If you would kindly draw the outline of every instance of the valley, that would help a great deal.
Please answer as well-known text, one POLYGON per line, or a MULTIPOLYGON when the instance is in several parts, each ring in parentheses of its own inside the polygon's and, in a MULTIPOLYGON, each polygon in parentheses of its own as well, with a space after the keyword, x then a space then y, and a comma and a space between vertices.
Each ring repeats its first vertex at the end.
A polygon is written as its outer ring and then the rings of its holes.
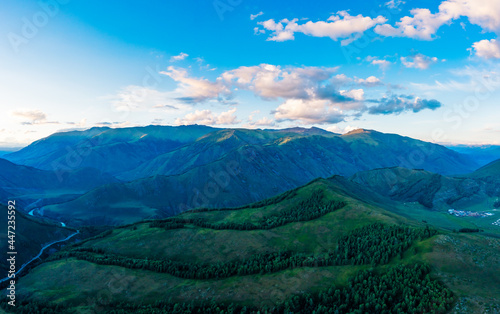
MULTIPOLYGON (((171 218, 141 222, 119 227, 92 238, 74 244, 53 255, 18 282, 18 293, 30 302, 24 306, 27 310, 38 304, 61 311, 144 312, 177 308, 184 309, 201 306, 198 311, 218 311, 214 308, 231 308, 238 312, 258 308, 274 312, 305 310, 304 303, 320 309, 323 296, 316 300, 316 295, 327 293, 339 296, 346 292, 350 281, 365 275, 370 280, 387 280, 377 276, 394 272, 408 272, 419 265, 427 265, 430 277, 415 277, 415 285, 421 285, 420 280, 432 280, 425 285, 437 284, 436 290, 445 293, 438 299, 445 303, 437 303, 435 310, 441 312, 463 304, 473 310, 498 309, 498 273, 500 240, 479 234, 455 233, 418 220, 409 219, 382 208, 380 202, 388 203, 386 207, 391 209, 394 201, 376 196, 371 197, 351 196, 354 183, 341 177, 313 181, 305 186, 271 199, 239 208, 193 210, 171 218), (330 201, 340 202, 340 207, 316 216, 303 216, 307 211, 296 214, 293 209, 298 203, 302 209, 315 202, 322 207, 330 201), (272 217, 293 217, 283 224, 257 229, 240 224, 268 221, 272 217), (162 295, 168 295, 168 300, 160 301, 162 295), (72 287, 76 285, 80 287, 77 293, 72 287), (363 245, 369 245, 366 249, 358 251, 363 245), (440 286, 439 282, 444 282, 447 288, 440 286), (401 237, 395 243, 392 237, 401 237)), ((378 306, 408 306, 409 299, 385 301, 378 305, 379 298, 371 303, 357 303, 354 299, 342 301, 347 311, 378 306)))
POLYGON ((22 251, 26 262, 34 261, 17 282, 18 312, 77 313, 227 312, 246 313, 324 312, 334 304, 341 313, 370 311, 377 312, 387 308, 428 312, 500 311, 498 288, 500 229, 495 223, 499 218, 497 209, 500 196, 500 174, 497 160, 483 166, 469 157, 437 145, 368 130, 358 130, 342 135, 318 129, 253 130, 192 127, 202 133, 198 138, 187 136, 190 127, 171 128, 94 129, 80 133, 58 134, 5 157, 17 161, 20 165, 4 160, 1 187, 7 196, 20 200, 19 216, 25 229, 20 231, 31 248, 22 251), (165 136, 172 140, 163 149, 143 155, 138 149, 136 161, 118 166, 107 165, 97 158, 118 140, 125 146, 114 151, 121 160, 130 154, 123 147, 149 147, 165 136), (81 141, 99 143, 82 155, 81 165, 66 169, 60 181, 57 169, 48 170, 51 158, 36 156, 38 150, 60 163, 66 159, 60 147, 81 146, 81 141), (417 150, 427 157, 412 165, 407 157, 417 150), (8 180, 8 175, 17 172, 32 181, 8 180), (405 293, 400 294, 386 287, 390 283, 405 293), (450 215, 451 209, 471 215, 450 215), (22 163, 48 168, 43 171, 22 163), (421 291, 422 285, 433 288, 421 291), (30 224, 41 225, 40 231, 30 224))

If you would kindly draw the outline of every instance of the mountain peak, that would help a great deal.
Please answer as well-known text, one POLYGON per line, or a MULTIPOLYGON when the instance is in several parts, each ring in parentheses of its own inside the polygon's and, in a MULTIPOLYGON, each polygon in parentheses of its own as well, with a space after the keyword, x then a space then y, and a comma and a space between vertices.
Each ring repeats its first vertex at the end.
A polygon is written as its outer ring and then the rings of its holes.
POLYGON ((330 132, 326 130, 320 128, 314 127, 308 128, 298 127, 294 127, 292 128, 278 129, 274 129, 264 130, 267 131, 277 132, 284 133, 293 133, 305 135, 330 135, 334 134, 335 135, 337 133, 330 132))
POLYGON ((351 135, 367 133, 372 133, 375 131, 366 129, 360 128, 358 129, 356 129, 348 132, 343 135, 351 135))

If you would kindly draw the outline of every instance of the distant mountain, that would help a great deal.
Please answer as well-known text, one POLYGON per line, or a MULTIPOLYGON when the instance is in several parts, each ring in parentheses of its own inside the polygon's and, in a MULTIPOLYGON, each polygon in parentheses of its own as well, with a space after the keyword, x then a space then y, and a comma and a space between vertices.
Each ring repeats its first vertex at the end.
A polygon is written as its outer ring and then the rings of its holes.
POLYGON ((1 156, 15 152, 20 150, 24 147, 0 147, 0 156, 1 156))
POLYGON ((360 172, 351 177, 350 180, 366 187, 379 194, 401 202, 417 202, 428 208, 440 209, 453 208, 459 209, 476 207, 484 210, 491 209, 493 203, 500 195, 500 181, 488 181, 474 178, 470 176, 458 177, 449 177, 419 169, 409 169, 398 167, 394 167, 360 172))
POLYGON ((275 129, 266 129, 265 131, 281 133, 295 133, 305 135, 323 135, 327 136, 332 135, 341 135, 339 134, 327 131, 323 129, 315 127, 308 128, 294 127, 295 128, 275 129))
POLYGON ((434 172, 444 174, 469 173, 477 168, 477 164, 462 155, 441 146, 397 135, 365 130, 357 130, 341 136, 326 131, 322 132, 315 130, 292 132, 286 129, 279 132, 271 131, 234 129, 224 129, 209 134, 181 148, 159 156, 142 164, 133 170, 117 176, 125 181, 157 175, 174 175, 181 174, 191 169, 222 160, 230 161, 239 150, 252 150, 258 152, 259 164, 250 167, 269 167, 269 171, 275 172, 300 185, 320 176, 324 177, 336 174, 348 176, 360 171, 383 167, 400 166, 411 168, 422 168, 434 172))
POLYGON ((194 140, 214 130, 210 127, 194 125, 190 126, 171 127, 157 126, 138 127, 118 129, 104 128, 94 128, 84 131, 61 132, 35 142, 20 151, 4 156, 4 158, 16 163, 41 169, 63 171, 68 169, 89 168, 95 168, 113 175, 136 167, 142 163, 156 156, 170 151, 194 140))
POLYGON ((131 182, 102 186, 72 201, 43 207, 45 215, 55 218, 67 217, 75 223, 104 222, 115 224, 127 223, 146 218, 170 216, 190 208, 201 207, 230 207, 257 201, 300 186, 318 177, 329 177, 336 174, 350 176, 360 171, 378 168, 410 164, 414 155, 422 157, 417 166, 442 173, 469 172, 476 168, 475 164, 461 155, 441 146, 395 135, 363 130, 340 136, 331 133, 326 136, 274 131, 236 129, 223 129, 208 134, 191 143, 155 158, 118 177, 131 182))
MULTIPOLYGON (((87 168, 79 169, 62 173, 38 169, 26 166, 18 165, 4 159, 0 159, 0 196, 3 200, 9 197, 22 197, 22 199, 35 199, 49 197, 49 194, 53 195, 60 193, 64 194, 69 192, 81 194, 99 186, 111 183, 115 183, 119 181, 108 174, 103 173, 99 170, 91 168, 87 168)), ((19 200, 23 205, 27 205, 26 201, 19 200)))
POLYGON ((85 168, 65 173, 59 177, 55 172, 37 169, 32 167, 17 165, 9 161, 0 158, 0 188, 12 190, 21 189, 46 190, 59 188, 88 190, 104 184, 118 182, 113 177, 96 169, 90 168, 85 168))
POLYGON ((468 156, 478 163, 481 167, 485 165, 500 158, 500 146, 490 145, 451 145, 447 147, 462 154, 464 154, 468 156))

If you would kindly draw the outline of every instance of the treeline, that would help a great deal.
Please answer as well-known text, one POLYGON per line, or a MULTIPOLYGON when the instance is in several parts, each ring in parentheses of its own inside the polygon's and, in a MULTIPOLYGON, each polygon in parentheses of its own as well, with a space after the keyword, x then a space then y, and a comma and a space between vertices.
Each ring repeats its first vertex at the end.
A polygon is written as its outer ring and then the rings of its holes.
MULTIPOLYGON (((101 308, 101 312, 116 314, 134 313, 138 314, 153 313, 205 313, 209 314, 222 313, 232 314, 267 313, 272 314, 305 313, 325 314, 362 313, 446 313, 451 307, 454 301, 452 292, 439 282, 430 278, 430 267, 426 265, 415 264, 406 266, 402 265, 390 268, 382 274, 374 271, 362 271, 350 279, 345 287, 337 288, 333 287, 316 294, 305 294, 293 296, 272 306, 260 307, 218 303, 213 301, 201 303, 197 302, 179 303, 161 300, 151 304, 111 303, 101 308)), ((48 304, 43 307, 37 302, 27 304, 26 302, 17 307, 16 313, 56 313, 57 306, 48 304), (39 310, 45 308, 49 310, 45 312, 39 310)), ((3 308, 7 306, 4 301, 3 308)))
POLYGON ((13 313, 28 314, 53 314, 68 313, 68 307, 64 305, 46 302, 34 301, 20 300, 16 300, 16 306, 14 307, 8 304, 9 298, 3 298, 0 303, 0 307, 7 312, 13 313))
MULTIPOLYGON (((276 214, 265 217, 254 223, 248 222, 221 222, 217 223, 209 222, 200 218, 193 219, 173 218, 169 218, 151 222, 149 227, 163 228, 167 230, 172 229, 183 228, 185 224, 192 224, 199 227, 217 230, 266 230, 271 229, 288 224, 288 223, 308 221, 316 219, 329 213, 344 207, 346 203, 342 201, 324 201, 324 191, 319 189, 312 192, 308 198, 288 208, 283 210, 276 214)), ((286 198, 288 193, 284 193, 281 197, 286 198)), ((275 201, 272 199, 268 202, 275 201)))
POLYGON ((380 223, 375 223, 352 231, 348 234, 340 238, 338 247, 332 257, 336 259, 336 264, 347 264, 351 263, 358 264, 384 264, 388 263, 389 259, 398 255, 402 256, 405 251, 417 240, 425 239, 437 234, 437 230, 428 228, 429 227, 416 229, 405 226, 387 225, 380 223))
POLYGON ((402 313, 444 313, 449 310, 453 302, 453 293, 439 282, 430 278, 430 266, 417 264, 412 266, 400 265, 392 268, 380 275, 373 271, 364 271, 350 279, 346 287, 338 289, 331 288, 317 295, 306 294, 293 297, 278 306, 277 313, 402 313))
POLYGON ((163 259, 159 260, 141 259, 105 253, 102 249, 86 248, 76 248, 59 252, 50 257, 49 260, 53 260, 73 257, 79 259, 102 265, 113 265, 133 269, 142 269, 162 273, 166 273, 183 279, 218 279, 236 276, 271 273, 287 269, 299 267, 316 267, 340 265, 385 264, 393 257, 403 253, 416 239, 423 239, 435 235, 436 231, 428 228, 420 229, 398 226, 392 226, 376 223, 355 230, 341 238, 336 249, 332 248, 332 252, 322 255, 299 254, 291 252, 280 252, 255 255, 245 260, 211 264, 195 264, 163 259))
POLYGON ((151 222, 149 225, 149 227, 154 228, 162 228, 166 230, 179 229, 184 228, 185 224, 182 222, 177 222, 177 220, 166 220, 168 221, 162 220, 158 220, 151 222))
POLYGON ((472 233, 481 232, 483 231, 477 228, 476 229, 472 228, 462 228, 458 230, 458 232, 463 233, 472 233))

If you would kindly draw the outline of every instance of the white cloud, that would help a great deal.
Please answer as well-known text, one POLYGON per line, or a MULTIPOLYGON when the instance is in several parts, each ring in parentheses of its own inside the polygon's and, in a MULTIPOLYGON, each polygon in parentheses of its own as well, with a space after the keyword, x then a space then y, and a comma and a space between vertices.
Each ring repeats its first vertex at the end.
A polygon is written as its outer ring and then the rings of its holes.
POLYGON ((195 112, 189 113, 183 118, 178 118, 175 120, 175 124, 180 125, 203 124, 201 125, 234 125, 240 123, 235 114, 236 112, 236 107, 225 112, 221 112, 220 114, 215 114, 210 110, 196 110, 195 112))
POLYGON ((276 125, 275 121, 267 117, 264 117, 254 122, 250 122, 249 125, 253 127, 267 127, 274 126, 276 125))
POLYGON ((444 12, 452 18, 456 19, 462 16, 468 17, 470 23, 478 25, 487 31, 500 32, 500 1, 496 0, 449 0, 441 3, 438 10, 444 12))
POLYGON ((429 9, 423 8, 412 9, 410 12, 412 16, 406 16, 402 18, 393 26, 388 24, 378 25, 375 28, 375 32, 383 36, 400 37, 405 37, 423 40, 431 40, 435 38, 438 29, 443 25, 448 24, 462 16, 467 17, 470 23, 478 25, 486 31, 500 32, 500 1, 496 0, 448 0, 442 2, 439 6, 438 12, 433 14, 429 9))
POLYGON ((399 0, 390 0, 384 4, 385 6, 391 9, 399 9, 400 11, 399 6, 405 4, 405 1, 399 0))
POLYGON ((384 59, 379 59, 379 57, 369 56, 365 58, 365 61, 369 62, 373 65, 377 66, 381 69, 380 70, 384 71, 388 69, 392 63, 392 62, 389 61, 384 59))
POLYGON ((178 99, 186 103, 198 103, 213 99, 218 99, 222 102, 225 95, 227 98, 230 94, 230 90, 225 86, 219 78, 214 83, 204 78, 194 78, 190 77, 185 69, 181 68, 177 68, 170 66, 167 71, 162 71, 159 73, 170 77, 174 80, 179 83, 179 87, 176 91, 184 95, 178 99))
POLYGON ((337 70, 337 68, 303 67, 302 68, 294 67, 283 67, 267 64, 262 64, 258 66, 246 67, 240 67, 234 70, 229 71, 222 73, 222 79, 228 84, 233 84, 239 88, 253 91, 257 95, 266 99, 287 98, 309 98, 310 94, 319 88, 320 83, 329 79, 337 70))
POLYGON ((375 65, 379 66, 381 70, 386 70, 391 64, 392 63, 386 60, 374 60, 371 62, 374 66, 375 65))
POLYGON ((274 112, 274 116, 277 121, 283 121, 287 120, 294 121, 299 121, 305 124, 314 124, 337 123, 343 121, 345 117, 341 110, 337 108, 329 100, 315 99, 310 100, 298 99, 289 99, 279 106, 274 112))
POLYGON ((363 101, 364 99, 364 90, 362 89, 354 89, 352 90, 341 90, 340 93, 342 95, 350 98, 354 100, 355 101, 363 101))
POLYGON ((12 114, 15 116, 27 119, 34 122, 38 121, 42 121, 46 120, 47 117, 45 113, 39 110, 26 110, 22 111, 14 111, 12 114))
POLYGON ((327 128, 326 129, 327 131, 335 133, 344 134, 354 130, 359 129, 359 127, 349 125, 342 128, 337 125, 334 125, 327 128))
POLYGON ((356 81, 358 84, 370 87, 378 86, 383 85, 382 81, 378 78, 374 76, 371 76, 365 79, 357 79, 356 81))
POLYGON ((492 40, 482 40, 473 44, 473 48, 476 55, 483 58, 488 59, 500 59, 500 42, 495 39, 490 39, 492 40))
POLYGON ((367 30, 379 24, 385 23, 387 20, 384 16, 379 16, 375 18, 367 17, 361 15, 351 16, 347 11, 339 11, 336 15, 332 15, 325 21, 321 21, 315 22, 309 21, 303 24, 298 24, 298 19, 291 19, 293 20, 284 19, 278 22, 272 19, 257 23, 265 29, 273 32, 267 40, 282 42, 280 41, 294 40, 294 33, 300 33, 315 37, 328 37, 336 41, 343 38, 341 45, 347 45, 359 37, 367 30))
POLYGON ((399 22, 396 22, 396 27, 386 24, 376 26, 374 31, 378 34, 390 37, 406 37, 424 40, 430 40, 434 39, 437 30, 444 24, 451 20, 447 14, 438 13, 432 14, 429 9, 414 9, 409 12, 413 15, 412 17, 408 16, 403 17, 399 22))
POLYGON ((170 62, 180 61, 183 60, 189 56, 188 54, 182 52, 178 55, 177 56, 173 56, 170 58, 170 62))
POLYGON ((438 58, 434 57, 429 57, 422 54, 415 54, 417 55, 406 57, 401 57, 401 61, 404 66, 408 68, 427 69, 430 65, 439 62, 438 58))
POLYGON ((123 88, 115 95, 103 97, 106 99, 110 100, 115 109, 120 112, 139 111, 148 111, 154 109, 162 109, 162 111, 173 112, 184 111, 190 109, 190 107, 175 100, 178 94, 171 92, 163 92, 153 89, 135 85, 131 85, 123 88))
POLYGON ((250 15, 250 19, 253 20, 260 16, 264 14, 261 10, 260 12, 256 14, 252 14, 250 15))
POLYGON ((11 115, 15 117, 20 118, 24 120, 20 123, 24 125, 43 124, 59 124, 59 122, 53 121, 47 121, 47 114, 39 110, 18 110, 16 111, 11 112, 11 115))
POLYGON ((265 34, 265 30, 260 29, 257 27, 255 27, 254 30, 254 34, 256 35, 265 34))

